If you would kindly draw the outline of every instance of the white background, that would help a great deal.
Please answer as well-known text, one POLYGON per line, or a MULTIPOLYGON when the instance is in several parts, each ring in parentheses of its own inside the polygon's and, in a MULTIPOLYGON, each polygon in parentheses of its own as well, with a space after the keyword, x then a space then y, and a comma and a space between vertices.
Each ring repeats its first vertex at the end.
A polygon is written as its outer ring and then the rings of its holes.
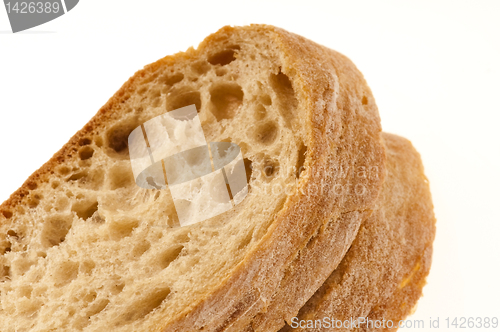
POLYGON ((5 10, 0 9, 0 202, 21 185, 25 179, 55 153, 77 130, 81 128, 136 70, 166 55, 185 50, 222 26, 266 23, 284 28, 344 53, 353 60, 364 74, 377 100, 384 130, 409 138, 420 152, 430 181, 438 223, 433 266, 416 314, 412 318, 425 320, 427 326, 429 317, 440 317, 443 332, 445 317, 476 316, 500 316, 499 256, 500 154, 499 124, 500 116, 500 1, 344 1, 255 1, 249 2, 227 1, 111 1, 83 0, 69 13, 51 22, 24 32, 12 35, 5 10))

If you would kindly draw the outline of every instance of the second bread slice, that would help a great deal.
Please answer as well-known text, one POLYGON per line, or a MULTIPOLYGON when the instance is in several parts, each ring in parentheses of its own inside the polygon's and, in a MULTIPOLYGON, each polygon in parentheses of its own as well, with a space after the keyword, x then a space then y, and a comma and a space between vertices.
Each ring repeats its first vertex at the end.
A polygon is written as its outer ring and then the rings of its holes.
POLYGON ((435 234, 435 220, 429 187, 419 155, 408 140, 398 136, 384 133, 383 137, 387 148, 387 159, 388 175, 375 210, 371 216, 363 222, 357 236, 348 252, 338 267, 299 312, 285 318, 289 324, 279 331, 331 331, 337 323, 336 331, 385 331, 397 329, 399 321, 411 313, 422 293, 422 289, 431 264, 432 246, 435 234))

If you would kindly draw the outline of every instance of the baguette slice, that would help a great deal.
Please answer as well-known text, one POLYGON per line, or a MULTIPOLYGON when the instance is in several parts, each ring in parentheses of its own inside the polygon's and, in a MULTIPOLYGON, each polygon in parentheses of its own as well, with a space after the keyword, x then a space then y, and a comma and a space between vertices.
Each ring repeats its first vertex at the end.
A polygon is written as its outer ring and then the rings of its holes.
POLYGON ((384 133, 383 137, 387 148, 387 167, 388 173, 376 210, 362 225, 349 251, 337 268, 300 311, 294 321, 287 317, 288 324, 279 331, 329 331, 333 328, 324 325, 320 328, 295 328, 300 321, 306 327, 308 321, 322 320, 326 317, 330 322, 334 319, 341 321, 357 321, 359 317, 364 317, 372 323, 360 323, 357 328, 335 328, 336 331, 382 331, 397 330, 398 322, 411 313, 420 297, 431 265, 432 245, 435 234, 435 220, 429 187, 419 155, 408 140, 394 135, 384 133), (387 324, 380 326, 376 321, 383 322, 387 324))
MULTIPOLYGON (((0 319, 3 331, 102 331, 108 329, 115 331, 217 331, 236 322, 247 312, 259 313, 265 310, 284 277, 286 269, 312 237, 327 223, 339 223, 339 217, 346 212, 365 212, 373 207, 384 179, 385 155, 380 136, 380 120, 373 97, 361 74, 346 57, 301 37, 271 26, 254 25, 240 28, 225 27, 202 42, 198 48, 161 59, 136 73, 70 141, 0 206, 0 319), (196 105, 207 142, 232 142, 240 145, 247 168, 249 195, 231 211, 190 226, 180 227, 169 190, 142 189, 134 183, 127 145, 129 132, 151 118, 191 104, 196 105)), ((337 227, 337 237, 354 239, 356 227, 337 227)))

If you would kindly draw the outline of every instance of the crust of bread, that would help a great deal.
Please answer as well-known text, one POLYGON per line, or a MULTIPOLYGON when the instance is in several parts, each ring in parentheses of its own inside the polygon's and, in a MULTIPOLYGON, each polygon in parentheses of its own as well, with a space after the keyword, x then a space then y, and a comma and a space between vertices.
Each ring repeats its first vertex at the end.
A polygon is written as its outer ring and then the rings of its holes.
MULTIPOLYGON (((248 27, 239 28, 225 27, 202 42, 197 50, 191 49, 185 52, 163 58, 139 71, 124 84, 119 90, 80 131, 75 134, 50 160, 28 178, 25 183, 0 206, 0 223, 11 223, 17 206, 27 205, 26 196, 42 182, 48 182, 56 167, 75 157, 82 139, 106 123, 112 123, 120 118, 119 106, 129 98, 143 81, 147 80, 160 67, 167 67, 176 61, 187 60, 236 30, 249 30, 269 36, 274 42, 281 55, 282 71, 291 78, 293 86, 301 101, 299 107, 304 107, 308 116, 304 120, 308 133, 306 140, 308 151, 305 170, 296 193, 289 196, 282 210, 275 216, 275 220, 261 241, 217 288, 210 291, 196 303, 182 311, 174 320, 147 322, 144 330, 180 331, 193 330, 218 331, 230 326, 239 320, 245 321, 266 310, 285 276, 288 266, 298 257, 299 253, 321 229, 330 224, 345 237, 340 256, 354 236, 358 227, 342 227, 341 216, 348 213, 364 213, 371 210, 377 198, 384 179, 385 169, 385 152, 380 136, 381 129, 379 116, 372 94, 361 74, 348 58, 338 53, 304 38, 271 26, 253 25, 248 27), (335 171, 350 167, 365 167, 373 170, 369 177, 339 177, 335 171), (361 195, 353 195, 348 191, 338 194, 338 187, 364 188, 361 195)), ((322 275, 326 276, 336 267, 331 264, 323 266, 322 275)))
POLYGON ((421 259, 418 264, 414 267, 414 272, 410 273, 410 275, 405 281, 405 286, 398 288, 390 298, 373 308, 367 318, 373 321, 385 319, 386 321, 391 320, 396 326, 392 328, 387 327, 378 329, 369 327, 364 327, 359 331, 393 331, 397 330, 397 322, 403 320, 408 316, 414 313, 416 309, 418 300, 423 294, 423 288, 426 284, 426 277, 428 276, 432 259, 432 246, 426 247, 421 259))
MULTIPOLYGON (((435 220, 429 186, 418 154, 408 140, 391 134, 382 134, 388 151, 387 156, 388 176, 375 211, 362 225, 358 234, 347 254, 338 267, 312 297, 296 316, 301 320, 321 320, 326 317, 343 321, 367 316, 370 320, 391 320, 396 323, 409 315, 422 294, 422 290, 431 265, 432 245, 435 234, 435 220)), ((328 328, 294 329, 287 325, 279 331, 303 330, 312 331, 330 330, 328 328)), ((384 331, 371 326, 360 326, 358 331, 384 331)), ((339 329, 344 332, 357 329, 339 329)), ((290 317, 285 318, 291 326, 290 317)))

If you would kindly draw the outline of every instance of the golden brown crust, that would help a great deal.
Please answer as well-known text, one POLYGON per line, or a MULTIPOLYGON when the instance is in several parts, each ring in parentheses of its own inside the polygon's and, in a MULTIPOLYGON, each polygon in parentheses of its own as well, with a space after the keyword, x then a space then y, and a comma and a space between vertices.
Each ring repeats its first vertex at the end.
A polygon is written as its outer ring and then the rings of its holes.
MULTIPOLYGON (((308 155, 306 163, 307 169, 301 177, 300 190, 294 195, 290 196, 259 245, 234 269, 233 273, 205 298, 187 308, 174 321, 158 323, 156 330, 177 331, 198 329, 211 330, 221 330, 239 320, 245 322, 266 308, 286 273, 286 269, 319 229, 329 222, 337 225, 340 232, 352 232, 344 235, 348 242, 357 227, 340 227, 340 216, 346 213, 363 212, 370 209, 378 195, 385 172, 385 154, 380 139, 380 121, 373 97, 362 76, 348 59, 337 53, 303 38, 274 27, 257 25, 243 28, 225 27, 205 40, 198 49, 163 58, 139 71, 125 83, 122 87, 99 111, 95 117, 70 139, 68 143, 26 181, 0 208, 2 214, 0 222, 8 223, 17 206, 25 204, 25 196, 41 182, 47 182, 56 167, 75 156, 80 140, 107 124, 112 124, 120 118, 119 105, 127 100, 142 82, 146 81, 159 68, 167 67, 176 61, 188 59, 198 52, 202 52, 220 39, 236 31, 249 30, 267 35, 276 45, 282 57, 282 71, 290 77, 301 102, 300 106, 307 110, 308 118, 303 119, 308 129, 307 145, 308 155), (374 167, 370 177, 337 177, 335 171, 346 167, 374 167), (352 195, 353 188, 364 188, 361 195, 352 195), (339 188, 348 188, 339 194, 339 188)), ((330 265, 323 268, 325 278, 334 267, 330 265)))
MULTIPOLYGON (((359 330, 362 331, 384 331, 397 330, 397 322, 404 319, 413 312, 416 307, 418 300, 422 295, 422 290, 426 283, 426 278, 429 273, 431 265, 433 248, 432 244, 435 236, 435 222, 430 194, 428 187, 427 180, 423 174, 423 169, 420 168, 422 178, 426 185, 423 185, 427 190, 423 192, 423 197, 419 197, 425 202, 422 205, 423 210, 421 223, 426 229, 421 232, 424 244, 422 250, 422 242, 419 243, 419 247, 415 250, 421 249, 421 255, 414 261, 413 268, 405 274, 403 281, 389 298, 373 307, 367 318, 373 321, 385 319, 394 322, 395 328, 385 328, 377 329, 370 326, 359 330)), ((394 138, 389 141, 389 134, 384 134, 391 145, 390 148, 395 149, 398 144, 394 144, 396 140, 394 135, 390 135, 394 138)), ((406 145, 400 144, 404 147, 406 145)))
POLYGON ((394 328, 389 328, 389 327, 377 329, 370 326, 359 330, 362 331, 394 331, 398 329, 397 325, 399 321, 403 320, 415 310, 417 303, 422 294, 422 290, 426 283, 426 278, 430 269, 432 258, 432 245, 426 248, 416 270, 412 272, 402 288, 398 288, 389 299, 373 308, 367 318, 373 321, 391 320, 394 324, 394 328))
MULTIPOLYGON (((408 315, 420 296, 431 264, 432 247, 435 231, 435 221, 429 188, 418 153, 414 149, 409 141, 394 135, 383 134, 388 151, 388 176, 376 209, 371 217, 364 221, 348 253, 334 272, 300 311, 298 316, 300 320, 314 320, 326 317, 344 321, 352 318, 367 317, 372 320, 391 320, 395 323, 408 315)), ((373 331, 378 330, 373 326, 361 326, 359 331, 373 331)), ((312 328, 295 330, 322 331, 328 328, 312 328)), ((287 325, 281 331, 291 331, 291 327, 287 325)))

